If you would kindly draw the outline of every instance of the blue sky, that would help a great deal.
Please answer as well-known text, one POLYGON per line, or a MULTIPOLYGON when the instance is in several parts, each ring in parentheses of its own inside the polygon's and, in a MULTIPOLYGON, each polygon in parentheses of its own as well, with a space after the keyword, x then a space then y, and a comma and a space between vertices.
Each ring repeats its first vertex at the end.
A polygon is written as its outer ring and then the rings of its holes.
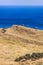
POLYGON ((43 5, 43 0, 0 0, 0 5, 43 5))

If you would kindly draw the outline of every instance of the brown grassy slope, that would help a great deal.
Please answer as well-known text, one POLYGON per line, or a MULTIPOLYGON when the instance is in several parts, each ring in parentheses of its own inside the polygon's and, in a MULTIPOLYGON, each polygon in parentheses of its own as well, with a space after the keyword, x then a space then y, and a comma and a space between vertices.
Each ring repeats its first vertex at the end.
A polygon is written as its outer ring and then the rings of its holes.
MULTIPOLYGON (((7 31, 4 33, 3 34, 2 29, 0 29, 0 65, 3 64, 1 65, 8 65, 6 64, 11 65, 11 64, 14 65, 22 65, 22 63, 23 62, 17 63, 13 60, 16 60, 14 59, 20 56, 25 55, 27 53, 32 54, 34 52, 43 52, 43 31, 41 30, 37 30, 29 28, 28 28, 21 26, 14 25, 10 28, 4 29, 7 31), (2 63, 2 62, 3 62, 4 63, 2 63)), ((43 59, 39 59, 41 60, 34 61, 34 62, 30 60, 27 61, 23 63, 24 65, 28 65, 30 63, 31 61, 31 65, 36 63, 37 65, 37 62, 43 62, 43 59), (28 64, 26 64, 27 62, 28 64), (28 62, 29 62, 29 63, 28 63, 28 62)))

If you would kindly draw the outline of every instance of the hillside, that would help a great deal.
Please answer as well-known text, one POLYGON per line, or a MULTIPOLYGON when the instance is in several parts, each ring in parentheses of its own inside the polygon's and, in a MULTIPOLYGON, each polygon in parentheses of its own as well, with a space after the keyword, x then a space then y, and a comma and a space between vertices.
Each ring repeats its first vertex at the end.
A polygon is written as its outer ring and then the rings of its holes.
POLYGON ((19 61, 21 62, 16 62, 15 59, 21 56, 24 56, 26 54, 30 54, 30 55, 35 52, 36 53, 43 53, 43 30, 38 30, 30 28, 27 28, 23 26, 13 25, 12 27, 4 29, 0 28, 0 65, 39 65, 37 64, 43 65, 43 58, 33 61, 30 59, 31 60, 27 60, 23 62, 19 61))

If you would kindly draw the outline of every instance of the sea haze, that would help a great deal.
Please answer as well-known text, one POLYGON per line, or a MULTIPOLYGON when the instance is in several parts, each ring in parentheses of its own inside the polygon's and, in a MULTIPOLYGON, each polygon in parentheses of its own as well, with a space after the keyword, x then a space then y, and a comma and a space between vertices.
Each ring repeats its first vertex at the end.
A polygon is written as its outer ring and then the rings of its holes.
POLYGON ((42 29, 43 31, 43 6, 0 6, 0 27, 4 28, 11 27, 13 24, 20 25, 28 27, 42 29))

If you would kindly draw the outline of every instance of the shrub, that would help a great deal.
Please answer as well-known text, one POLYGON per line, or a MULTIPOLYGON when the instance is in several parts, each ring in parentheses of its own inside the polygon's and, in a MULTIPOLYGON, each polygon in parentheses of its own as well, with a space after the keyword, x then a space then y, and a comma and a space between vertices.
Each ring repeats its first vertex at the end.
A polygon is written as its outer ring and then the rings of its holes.
POLYGON ((38 58, 36 53, 32 53, 31 58, 32 60, 36 60, 38 58))
POLYGON ((16 62, 28 60, 30 60, 30 59, 35 61, 36 60, 42 58, 43 58, 43 53, 32 53, 32 55, 28 54, 24 55, 26 56, 22 56, 20 57, 15 59, 16 62))
POLYGON ((24 57, 19 57, 18 59, 17 57, 15 61, 18 62, 22 60, 23 58, 24 57))
POLYGON ((42 57, 41 53, 35 53, 37 54, 37 58, 41 58, 42 57))
POLYGON ((31 58, 30 54, 27 54, 23 57, 27 60, 29 60, 31 58))
POLYGON ((43 53, 41 53, 41 57, 43 58, 43 53))
POLYGON ((43 57, 43 53, 32 53, 31 58, 33 60, 35 60, 43 57))
POLYGON ((18 58, 16 58, 15 61, 18 62, 21 60, 18 58))

